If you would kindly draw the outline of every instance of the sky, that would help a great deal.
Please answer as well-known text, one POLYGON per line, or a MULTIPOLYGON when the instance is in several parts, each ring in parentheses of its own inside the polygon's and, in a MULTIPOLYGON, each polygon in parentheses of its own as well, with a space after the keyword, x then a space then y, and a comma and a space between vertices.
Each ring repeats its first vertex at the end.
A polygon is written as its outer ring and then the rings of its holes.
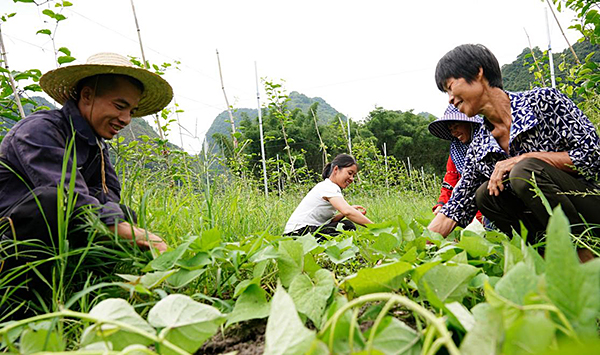
MULTIPOLYGON (((545 0, 430 0, 426 1, 372 0, 310 0, 298 1, 276 0, 174 0, 170 1, 134 0, 135 8, 146 59, 153 63, 181 61, 177 69, 169 69, 164 76, 174 88, 175 101, 183 112, 173 116, 169 140, 192 153, 200 152, 204 135, 217 115, 227 108, 220 81, 216 53, 218 49, 226 94, 233 108, 256 108, 258 104, 255 71, 255 62, 259 77, 283 83, 288 92, 297 91, 311 97, 321 97, 337 110, 353 120, 364 120, 375 107, 401 111, 428 112, 440 117, 447 105, 447 95, 438 90, 434 80, 435 66, 441 57, 456 46, 467 43, 482 43, 497 56, 500 65, 509 64, 529 45, 527 33, 532 46, 548 49, 545 0)), ((58 12, 54 1, 36 0, 39 5, 0 0, 0 14, 16 12, 1 28, 11 71, 39 68, 43 73, 56 67, 52 40, 36 31, 47 28, 55 34, 55 47, 68 47, 77 60, 72 64, 83 64, 91 54, 109 52, 142 57, 130 0, 69 0, 74 4, 61 12, 68 18, 57 25, 41 13, 48 8, 58 12)), ((568 46, 549 10, 548 20, 553 53, 562 51, 568 46)), ((576 16, 571 12, 556 13, 569 41, 573 44, 579 37, 576 31, 567 29, 576 16)), ((262 105, 266 98, 261 85, 259 91, 262 105)))

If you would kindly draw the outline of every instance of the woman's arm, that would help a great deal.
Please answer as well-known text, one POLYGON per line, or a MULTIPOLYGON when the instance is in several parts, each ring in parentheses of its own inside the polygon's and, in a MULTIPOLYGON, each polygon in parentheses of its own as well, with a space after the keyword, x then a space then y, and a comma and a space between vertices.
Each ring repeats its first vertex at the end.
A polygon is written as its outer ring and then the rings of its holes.
POLYGON ((366 214, 366 210, 361 206, 351 206, 347 203, 343 197, 336 196, 328 199, 332 206, 337 209, 340 213, 334 217, 333 222, 338 221, 345 217, 354 222, 361 225, 372 224, 373 222, 364 215, 359 209, 363 209, 366 214))

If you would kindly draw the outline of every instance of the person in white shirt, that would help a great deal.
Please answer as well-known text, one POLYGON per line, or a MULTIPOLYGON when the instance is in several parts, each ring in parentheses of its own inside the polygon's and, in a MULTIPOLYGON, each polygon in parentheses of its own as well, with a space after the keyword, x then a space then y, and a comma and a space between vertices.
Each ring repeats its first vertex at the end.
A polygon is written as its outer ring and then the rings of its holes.
POLYGON ((327 164, 322 173, 323 181, 319 183, 304 197, 287 222, 284 231, 284 235, 300 236, 310 233, 321 236, 326 235, 332 236, 340 233, 337 228, 339 222, 344 230, 356 230, 355 222, 363 226, 373 222, 366 217, 366 209, 359 205, 349 205, 344 198, 341 191, 352 183, 358 170, 358 165, 353 156, 346 154, 339 154, 332 162, 327 164))

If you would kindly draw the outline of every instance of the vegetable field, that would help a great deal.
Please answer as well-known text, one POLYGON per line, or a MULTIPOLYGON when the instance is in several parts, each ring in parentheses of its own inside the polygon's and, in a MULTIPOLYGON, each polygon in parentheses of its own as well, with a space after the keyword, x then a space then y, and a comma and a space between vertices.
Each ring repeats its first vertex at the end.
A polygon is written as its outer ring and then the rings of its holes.
POLYGON ((600 310, 600 259, 580 265, 567 221, 560 209, 554 210, 544 245, 531 246, 519 234, 510 237, 475 224, 444 239, 424 228, 432 217, 429 207, 433 195, 396 190, 388 198, 383 190, 367 194, 351 190, 349 198, 365 205, 380 223, 324 241, 309 235, 293 239, 279 234, 287 216, 302 194, 289 192, 284 196, 265 199, 257 188, 213 192, 208 198, 185 189, 148 187, 150 183, 130 185, 130 199, 143 203, 149 228, 164 231, 164 225, 172 225, 175 233, 163 232, 172 249, 158 256, 120 243, 120 250, 108 249, 105 242, 91 243, 85 252, 70 251, 35 265, 39 268, 54 265, 54 279, 47 285, 57 290, 56 280, 64 280, 64 291, 53 293, 53 304, 33 301, 37 316, 4 324, 0 331, 5 350, 22 353, 74 351, 85 353, 157 353, 161 354, 214 353, 320 354, 362 353, 383 354, 486 353, 527 354, 596 352, 600 347, 598 340, 598 317, 600 310), (83 258, 104 260, 115 266, 104 274, 95 269, 77 268, 83 258), (72 278, 73 270, 84 277, 72 278), (244 233, 235 234, 236 226, 244 233), (198 230, 179 234, 181 230, 198 230), (204 221, 190 216, 203 216, 204 221))

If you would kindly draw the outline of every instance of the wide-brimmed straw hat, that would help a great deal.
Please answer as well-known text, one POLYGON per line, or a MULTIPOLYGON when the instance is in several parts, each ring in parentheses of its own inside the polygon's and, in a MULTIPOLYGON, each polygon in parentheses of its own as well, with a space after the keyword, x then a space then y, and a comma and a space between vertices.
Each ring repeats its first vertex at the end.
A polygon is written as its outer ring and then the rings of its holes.
POLYGON ((114 53, 99 53, 89 57, 86 64, 66 66, 48 72, 41 77, 40 82, 41 88, 56 101, 63 105, 70 98, 76 99, 76 86, 79 81, 88 77, 100 74, 118 74, 132 77, 140 81, 145 87, 137 109, 132 116, 137 117, 145 116, 162 110, 171 100, 173 96, 172 88, 166 80, 148 70, 136 67, 124 56, 114 53))
POLYGON ((430 132, 435 136, 439 138, 447 140, 451 140, 454 138, 451 133, 448 127, 448 122, 452 121, 456 121, 469 122, 474 123, 478 125, 473 131, 477 128, 483 123, 483 119, 479 116, 469 117, 461 112, 451 104, 447 108, 442 117, 441 117, 430 123, 428 127, 430 132))

